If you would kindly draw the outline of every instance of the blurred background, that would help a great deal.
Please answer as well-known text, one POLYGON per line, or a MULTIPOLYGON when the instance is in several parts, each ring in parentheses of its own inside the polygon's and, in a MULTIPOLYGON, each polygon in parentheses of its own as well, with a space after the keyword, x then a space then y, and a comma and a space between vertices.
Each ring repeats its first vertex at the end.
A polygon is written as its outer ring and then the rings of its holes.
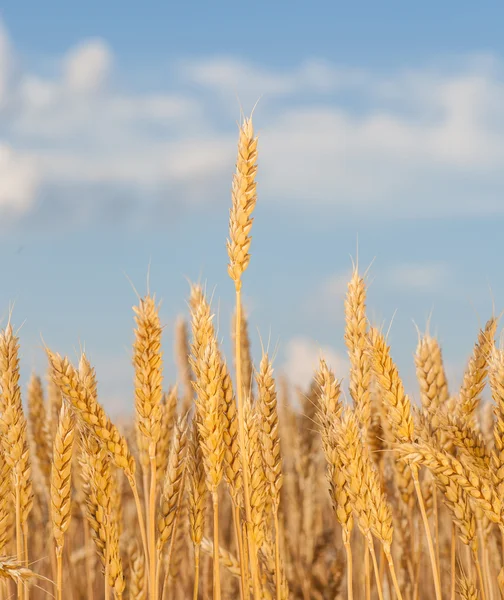
POLYGON ((431 331, 439 336, 452 385, 457 385, 481 324, 504 307, 502 240, 504 220, 504 39, 502 35, 504 4, 463 2, 265 2, 97 2, 32 1, 3 3, 0 15, 0 314, 5 324, 13 303, 13 323, 20 328, 24 382, 32 370, 46 371, 42 341, 74 359, 84 345, 98 373, 102 401, 113 414, 129 412, 133 407, 131 353, 135 288, 143 295, 149 286, 162 302, 167 380, 174 382, 173 327, 177 315, 187 315, 188 280, 204 282, 213 296, 221 337, 228 352, 233 286, 227 276, 225 243, 240 110, 248 114, 259 99, 253 118, 259 135, 258 202, 253 230, 252 260, 243 282, 254 356, 260 356, 261 340, 277 350, 276 367, 298 385, 306 385, 322 350, 339 377, 346 376, 343 300, 354 256, 363 270, 369 267, 369 315, 387 328, 395 313, 389 340, 409 391, 417 398, 413 359, 417 338, 415 323, 423 330, 430 315, 431 331))

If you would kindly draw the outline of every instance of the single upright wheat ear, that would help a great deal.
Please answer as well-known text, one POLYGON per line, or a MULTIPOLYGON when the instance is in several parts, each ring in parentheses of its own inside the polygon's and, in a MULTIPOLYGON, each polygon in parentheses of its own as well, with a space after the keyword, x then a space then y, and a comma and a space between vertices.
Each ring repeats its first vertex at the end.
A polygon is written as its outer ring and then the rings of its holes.
POLYGON ((360 276, 355 266, 350 282, 345 300, 345 340, 350 360, 350 379, 349 386, 350 394, 354 402, 359 420, 367 432, 369 428, 371 417, 370 382, 371 378, 371 368, 369 356, 367 349, 368 344, 367 331, 366 304, 366 289, 364 279, 360 276))
POLYGON ((249 250, 251 241, 250 232, 253 222, 252 213, 255 207, 257 198, 256 190, 257 154, 257 139, 254 135, 252 119, 244 119, 240 129, 238 148, 238 155, 232 187, 232 207, 230 212, 229 237, 227 248, 229 259, 228 273, 236 285, 241 280, 241 276, 248 266, 250 259, 249 250))
POLYGON ((223 363, 222 369, 223 405, 222 418, 224 423, 223 428, 223 436, 225 448, 224 459, 224 476, 229 488, 230 493, 234 507, 238 509, 243 505, 243 482, 241 468, 241 460, 238 436, 238 423, 236 401, 233 391, 232 381, 226 363, 223 363))
POLYGON ((263 460, 261 448, 260 431, 260 415, 257 409, 257 405, 252 406, 248 400, 245 409, 246 448, 248 469, 248 479, 250 483, 250 490, 251 520, 248 534, 253 537, 255 547, 259 551, 264 543, 266 528, 266 504, 268 500, 268 488, 263 466, 263 460))
POLYGON ((432 412, 439 410, 447 401, 449 397, 447 380, 444 368, 440 346, 437 340, 427 333, 420 337, 415 355, 415 361, 417 376, 420 385, 421 399, 422 404, 425 410, 432 412))
POLYGON ((113 509, 114 486, 118 484, 113 475, 113 466, 106 449, 93 437, 83 435, 80 440, 82 453, 79 458, 81 465, 81 471, 84 482, 86 497, 86 514, 96 548, 105 571, 105 597, 107 598, 110 589, 114 590, 116 597, 120 597, 124 590, 125 584, 121 557, 119 551, 119 525, 116 519, 117 512, 113 509))
MULTIPOLYGON (((196 420, 198 427, 201 448, 206 475, 207 486, 212 498, 214 517, 214 546, 218 550, 218 488, 223 475, 225 449, 224 438, 224 426, 225 422, 222 415, 224 403, 223 380, 223 367, 215 338, 213 336, 209 341, 205 349, 203 356, 198 362, 198 375, 194 386, 196 391, 196 420)), ((218 557, 214 557, 214 598, 220 600, 220 574, 218 557)), ((192 361, 196 363, 195 356, 192 361)))
POLYGON ((133 361, 135 369, 135 399, 137 438, 140 461, 143 470, 149 471, 151 457, 155 452, 160 433, 163 372, 161 342, 162 331, 158 311, 154 297, 148 296, 140 300, 138 307, 134 306, 136 328, 133 350, 133 361))
POLYGON ((262 447, 263 462, 265 479, 269 488, 266 492, 270 496, 273 512, 275 535, 274 553, 275 557, 275 579, 277 600, 283 596, 283 569, 280 558, 280 528, 278 516, 280 500, 280 493, 283 482, 282 461, 280 446, 280 441, 276 386, 273 376, 273 370, 271 362, 267 354, 263 354, 259 371, 256 375, 258 391, 258 406, 260 429, 260 438, 259 442, 262 447))
POLYGON ((206 484, 206 477, 203 462, 203 457, 199 437, 198 428, 195 420, 193 420, 188 447, 188 463, 187 468, 189 485, 188 490, 189 502, 190 535, 194 548, 194 558, 195 566, 193 596, 193 600, 198 600, 200 559, 200 549, 203 537, 205 521, 205 513, 208 496, 208 490, 206 484))
POLYGON ((63 398, 61 391, 56 383, 54 382, 52 374, 52 367, 50 361, 46 376, 47 388, 47 407, 46 426, 49 433, 50 446, 50 450, 52 450, 52 442, 55 436, 60 412, 63 398))
POLYGON ((145 570, 145 557, 141 551, 136 541, 134 541, 130 546, 129 554, 130 566, 129 593, 132 600, 147 600, 147 580, 145 570))
POLYGON ((493 430, 494 442, 494 447, 491 458, 491 467, 490 471, 494 485, 500 498, 504 498, 504 350, 500 349, 494 348, 489 359, 489 377, 493 400, 495 404, 494 409, 494 417, 495 417, 493 430))
POLYGON ((459 577, 458 584, 459 592, 461 600, 479 600, 479 594, 475 585, 474 581, 469 577, 463 574, 459 577))
POLYGON ((171 540, 180 504, 180 499, 183 492, 183 484, 186 462, 187 421, 186 418, 181 418, 176 423, 169 457, 167 470, 164 479, 160 505, 158 516, 158 538, 157 542, 158 558, 160 560, 163 549, 166 543, 171 540))
POLYGON ((485 381, 488 369, 488 360, 490 356, 498 323, 497 318, 491 317, 486 324, 484 329, 479 332, 478 339, 464 374, 463 382, 460 392, 460 398, 457 406, 457 410, 460 415, 470 421, 471 426, 474 426, 475 418, 475 414, 481 399, 481 394, 485 385, 485 381))
MULTIPOLYGON (((133 361, 135 372, 135 421, 140 462, 143 474, 144 493, 146 497, 146 510, 148 525, 147 535, 151 560, 149 562, 149 581, 156 581, 156 563, 154 559, 156 551, 156 518, 155 514, 157 486, 157 447, 161 433, 163 384, 163 368, 161 342, 162 330, 155 298, 147 295, 139 301, 138 307, 134 307, 136 328, 133 349, 133 361)), ((152 599, 157 600, 157 589, 154 589, 152 599)))
MULTIPOLYGON (((10 468, 15 496, 16 532, 16 553, 18 562, 28 565, 28 546, 27 533, 28 517, 33 505, 33 497, 29 448, 27 437, 27 424, 23 411, 19 381, 19 343, 9 322, 7 326, 0 334, 0 442, 2 446, 4 459, 10 468)), ((24 592, 22 585, 18 583, 18 597, 23 600, 24 592)))
POLYGON ((53 448, 53 459, 51 475, 51 511, 53 534, 55 543, 57 562, 57 576, 56 589, 58 599, 62 600, 62 560, 65 534, 70 524, 71 514, 71 491, 72 485, 71 474, 74 440, 74 417, 67 404, 63 403, 53 448))

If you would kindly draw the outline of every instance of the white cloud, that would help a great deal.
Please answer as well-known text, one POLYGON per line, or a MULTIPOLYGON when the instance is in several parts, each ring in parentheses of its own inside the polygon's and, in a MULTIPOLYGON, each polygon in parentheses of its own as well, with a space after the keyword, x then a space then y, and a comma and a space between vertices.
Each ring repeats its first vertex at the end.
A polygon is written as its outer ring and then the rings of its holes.
POLYGON ((340 379, 347 376, 348 364, 347 358, 328 346, 321 346, 311 339, 304 337, 295 337, 288 342, 285 348, 285 360, 280 369, 288 378, 289 382, 304 389, 308 387, 319 364, 320 358, 324 358, 329 366, 334 371, 337 378, 340 379))
POLYGON ((36 194, 38 182, 38 174, 35 162, 30 158, 16 152, 9 146, 0 142, 0 209, 7 212, 10 215, 22 214, 32 206, 36 194))
MULTIPOLYGON (((123 186, 133 186, 139 199, 161 189, 175 189, 177 194, 165 194, 166 202, 214 202, 233 170, 236 136, 228 128, 238 112, 237 96, 247 109, 263 95, 255 116, 260 136, 260 189, 263 202, 285 204, 291 209, 338 213, 341 218, 351 213, 361 218, 430 217, 504 213, 504 84, 497 60, 467 59, 455 68, 422 69, 382 74, 332 64, 322 60, 305 61, 289 69, 273 69, 225 57, 177 62, 171 65, 170 88, 153 92, 117 88, 113 52, 103 39, 83 42, 58 59, 59 74, 49 76, 28 70, 10 78, 12 52, 5 32, 0 28, 0 105, 8 97, 8 110, 0 110, 1 143, 36 162, 42 185, 26 185, 20 208, 31 209, 38 189, 64 191, 85 185, 106 186, 115 199, 123 186)), ((129 73, 129 81, 134 83, 134 73, 129 73)))
POLYGON ((83 43, 69 53, 64 62, 64 72, 65 84, 72 90, 79 92, 92 92, 100 89, 109 76, 113 61, 112 54, 106 43, 99 39, 87 41, 83 43))

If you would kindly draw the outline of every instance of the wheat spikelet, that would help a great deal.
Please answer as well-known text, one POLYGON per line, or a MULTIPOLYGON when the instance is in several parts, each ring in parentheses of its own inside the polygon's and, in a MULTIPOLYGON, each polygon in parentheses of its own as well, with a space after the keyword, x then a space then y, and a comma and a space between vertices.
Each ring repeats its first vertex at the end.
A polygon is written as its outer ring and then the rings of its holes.
POLYGON ((414 425, 409 398, 404 391, 404 387, 396 366, 391 357, 389 348, 386 343, 383 335, 377 330, 373 328, 370 331, 371 351, 373 371, 383 392, 383 400, 386 405, 388 413, 393 425, 393 432, 397 440, 403 442, 411 442, 414 438, 414 425))
POLYGON ((162 330, 154 297, 148 296, 139 300, 139 306, 134 308, 136 328, 133 349, 133 362, 135 370, 135 400, 137 439, 140 463, 144 472, 148 471, 151 459, 156 453, 156 445, 160 437, 161 409, 163 373, 161 342, 162 330))
POLYGON ((52 375, 52 368, 50 364, 49 365, 46 378, 47 380, 47 417, 46 415, 47 422, 46 426, 49 433, 49 439, 50 449, 52 449, 52 442, 56 434, 57 425, 63 399, 59 388, 54 381, 52 375))
POLYGON ((257 201, 255 176, 257 171, 257 137, 254 137, 254 130, 251 118, 245 118, 240 127, 238 146, 238 156, 236 166, 236 172, 233 178, 232 191, 232 207, 230 211, 229 236, 227 247, 229 259, 228 272, 235 285, 241 280, 241 276, 248 266, 250 258, 249 251, 251 241, 250 232, 253 220, 251 216, 257 201))
POLYGON ((258 397, 258 411, 260 415, 259 421, 261 430, 259 443, 261 444, 264 464, 264 472, 269 488, 269 493, 272 503, 277 506, 280 500, 280 492, 283 481, 282 468, 282 460, 280 448, 279 425, 277 407, 277 395, 272 365, 268 355, 264 354, 261 360, 260 369, 257 375, 258 397))
MULTIPOLYGON (((219 558, 220 562, 226 569, 229 573, 235 577, 240 578, 240 564, 238 559, 230 552, 226 550, 219 546, 219 558)), ((201 544, 201 549, 207 554, 211 556, 213 553, 213 542, 209 538, 203 537, 201 544)))
POLYGON ((333 433, 334 423, 341 417, 342 407, 340 400, 341 391, 339 382, 337 382, 333 373, 327 366, 326 362, 322 358, 315 379, 319 387, 318 419, 321 424, 322 443, 327 463, 327 470, 326 474, 329 487, 331 501, 337 518, 342 527, 343 542, 348 545, 353 524, 352 508, 349 495, 345 485, 345 476, 337 446, 338 442, 333 433))
POLYGON ((344 543, 348 543, 350 539, 350 534, 353 528, 352 504, 345 483, 346 479, 337 446, 338 444, 336 437, 332 433, 332 427, 328 427, 322 431, 322 435, 323 445, 327 463, 327 477, 332 505, 338 520, 342 527, 344 543))
MULTIPOLYGON (((9 322, 7 326, 0 335, 0 442, 2 446, 5 460, 10 468, 15 488, 19 494, 19 507, 22 524, 26 524, 28 517, 33 505, 33 493, 32 489, 30 455, 27 434, 27 423, 23 411, 19 381, 19 342, 13 331, 12 327, 9 322)), ((20 559, 20 550, 18 546, 18 559, 20 559)), ((20 537, 19 530, 16 537, 20 537)))
POLYGON ((366 303, 366 291, 364 279, 358 273, 357 268, 354 268, 345 300, 345 340, 350 360, 350 374, 349 389, 356 408, 356 414, 366 431, 369 427, 371 416, 370 389, 371 369, 367 346, 368 342, 367 335, 366 303))
POLYGON ((186 462, 187 422, 186 418, 182 418, 177 421, 175 427, 172 445, 170 452, 166 474, 164 480, 158 516, 158 539, 157 546, 158 552, 161 552, 165 544, 171 539, 180 504, 181 496, 183 493, 183 485, 186 462))
POLYGON ((421 399, 422 404, 425 410, 432 412, 439 410, 445 404, 449 397, 448 386, 443 364, 441 349, 437 340, 427 333, 423 336, 419 337, 419 340, 415 355, 415 361, 417 377, 420 385, 421 399))
POLYGON ((319 389, 318 395, 319 401, 317 405, 317 412, 319 420, 323 426, 330 426, 335 420, 340 418, 342 409, 342 405, 340 401, 341 389, 340 384, 336 379, 333 372, 329 369, 324 359, 320 359, 319 368, 315 376, 315 381, 319 389))
POLYGON ((495 420, 493 429, 494 445, 491 456, 491 467, 490 471, 493 483, 500 498, 504 498, 504 350, 500 349, 494 348, 490 358, 489 367, 489 377, 493 400, 495 404, 494 409, 495 420))
POLYGON ((222 411, 223 429, 223 439, 225 448, 224 457, 224 476, 229 488, 232 499, 235 506, 240 506, 243 504, 242 493, 243 482, 241 468, 241 459, 238 435, 238 423, 236 403, 233 391, 231 378, 228 371, 227 365, 224 363, 222 367, 222 377, 223 399, 222 411))
POLYGON ((64 396, 70 403, 74 409, 80 421, 96 438, 102 442, 117 466, 125 471, 127 477, 133 477, 135 470, 135 461, 130 453, 126 439, 120 434, 117 428, 110 420, 101 406, 83 383, 74 367, 69 363, 68 359, 46 349, 52 368, 52 377, 64 396))
POLYGON ((330 444, 336 446, 340 461, 345 473, 345 485, 348 492, 353 509, 357 516, 359 527, 366 538, 371 531, 389 550, 392 542, 392 534, 393 530, 391 509, 381 491, 377 475, 368 456, 360 433, 357 419, 355 414, 347 409, 340 421, 335 422, 333 429, 333 435, 338 439, 330 444))
POLYGON ((199 366, 199 372, 195 386, 197 397, 196 405, 197 409, 197 421, 209 491, 215 492, 221 480, 223 473, 223 464, 225 448, 223 437, 224 422, 222 418, 223 394, 222 375, 222 365, 215 339, 211 338, 207 345, 199 366))
POLYGON ((106 555, 106 546, 108 539, 107 518, 111 513, 110 503, 111 499, 112 476, 109 456, 106 449, 94 438, 81 435, 80 441, 81 449, 79 460, 81 467, 81 474, 85 494, 86 514, 89 523, 92 536, 101 562, 105 567, 106 555))
POLYGON ((188 486, 189 501, 190 535, 194 546, 200 546, 203 536, 205 517, 205 509, 207 502, 208 493, 202 453, 197 426, 193 421, 188 447, 188 462, 187 467, 189 488, 188 486))
POLYGON ((168 393, 163 394, 163 398, 161 408, 160 437, 157 444, 157 466, 156 473, 158 482, 161 482, 166 472, 168 462, 170 447, 173 437, 173 433, 176 421, 177 405, 178 398, 177 393, 177 386, 173 386, 168 393))
POLYGON ((449 436, 455 447, 459 450, 460 458, 463 462, 466 461, 471 466, 478 469, 484 473, 488 472, 490 465, 491 457, 486 444, 481 434, 473 429, 468 422, 456 416, 452 416, 448 414, 443 414, 440 418, 442 425, 442 430, 449 436))
POLYGON ((479 332, 478 339, 464 374, 463 383, 460 390, 460 397, 458 405, 458 412, 474 426, 475 414, 479 405, 482 391, 484 387, 488 368, 488 360, 494 343, 494 339, 497 327, 497 318, 491 317, 486 324, 484 329, 479 332))
POLYGON ((45 479, 47 484, 49 484, 51 469, 51 440, 48 428, 48 423, 41 379, 32 373, 27 390, 27 399, 29 418, 32 435, 35 445, 35 452, 37 457, 40 470, 45 479))
POLYGON ((57 554, 62 552, 64 541, 64 536, 69 527, 71 515, 71 490, 72 486, 71 473, 74 439, 74 419, 69 407, 64 403, 62 407, 52 453, 53 459, 51 477, 51 512, 53 532, 57 554))
POLYGON ((252 407, 249 402, 244 406, 245 410, 244 419, 246 439, 245 448, 249 473, 248 479, 250 483, 250 501, 251 515, 250 532, 253 537, 256 549, 260 549, 264 541, 265 533, 265 508, 267 497, 267 488, 263 465, 260 438, 260 418, 256 406, 252 407))
POLYGON ((10 579, 17 583, 21 583, 24 587, 32 583, 36 580, 37 576, 32 570, 28 568, 18 561, 13 558, 5 556, 0 556, 0 578, 10 579))
POLYGON ((501 502, 491 482, 480 474, 466 468, 462 463, 454 457, 437 450, 424 442, 412 444, 404 444, 398 448, 398 452, 407 460, 427 467, 433 474, 441 485, 447 486, 452 482, 458 486, 475 501, 477 506, 481 508, 489 520, 502 526, 501 513, 501 502))
MULTIPOLYGON (((414 440, 414 425, 409 398, 406 394, 396 366, 391 357, 389 348, 386 343, 383 335, 375 329, 371 328, 369 334, 372 369, 375 375, 390 426, 390 431, 394 440, 400 442, 408 442, 414 440)), ((410 468, 405 462, 397 461, 395 474, 396 480, 403 501, 412 508, 414 501, 414 484, 410 468)))
POLYGON ((199 375, 200 363, 203 359, 206 348, 211 339, 215 338, 215 330, 210 305, 207 301, 200 285, 192 285, 190 297, 192 338, 190 363, 196 380, 199 375))
POLYGON ((108 578, 108 584, 119 596, 124 591, 125 583, 121 557, 119 551, 119 526, 112 503, 112 499, 114 494, 113 487, 118 481, 114 479, 109 453, 94 437, 81 436, 80 442, 82 450, 79 460, 80 460, 86 495, 86 514, 99 557, 105 569, 105 573, 108 578))
POLYGON ((129 586, 129 598, 132 600, 147 600, 147 581, 145 565, 145 557, 136 541, 131 544, 129 552, 130 569, 129 586))
POLYGON ((461 574, 458 580, 458 589, 461 600, 479 600, 479 594, 473 580, 465 574, 461 574))
POLYGON ((85 352, 82 352, 79 361, 78 367, 79 377, 83 385, 91 396, 97 398, 97 382, 95 370, 92 366, 85 352))

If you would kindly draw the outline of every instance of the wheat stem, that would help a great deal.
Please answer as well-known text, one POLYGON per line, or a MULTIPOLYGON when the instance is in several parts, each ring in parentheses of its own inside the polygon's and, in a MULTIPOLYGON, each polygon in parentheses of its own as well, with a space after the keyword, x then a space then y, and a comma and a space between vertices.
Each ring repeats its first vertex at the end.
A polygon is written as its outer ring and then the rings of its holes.
POLYGON ((481 596, 481 600, 487 600, 487 596, 481 566, 478 555, 478 553, 475 549, 473 552, 473 558, 476 569, 480 590, 481 596))
MULTIPOLYGON (((145 558, 148 564, 150 559, 147 541, 145 522, 143 515, 143 510, 136 482, 133 475, 130 473, 126 473, 126 474, 134 499, 140 531, 145 558)), ((155 582, 151 580, 150 571, 148 579, 149 583, 149 589, 151 589, 155 582)))
POLYGON ((347 564, 347 600, 353 600, 353 561, 351 545, 350 541, 345 541, 344 545, 346 554, 347 564))
POLYGON ((235 537, 239 555, 240 567, 240 599, 245 600, 245 594, 248 594, 247 571, 245 561, 243 545, 243 538, 240 523, 240 508, 237 504, 233 504, 233 524, 235 531, 235 537))
POLYGON ((93 566, 92 559, 91 555, 88 550, 90 546, 90 541, 89 526, 85 518, 82 520, 84 539, 84 545, 86 552, 86 557, 85 561, 86 567, 87 600, 94 600, 93 571, 93 566))
MULTIPOLYGON (((149 554, 150 558, 149 562, 150 580, 156 582, 156 523, 155 518, 156 514, 155 510, 156 500, 157 479, 156 472, 156 456, 150 458, 150 482, 149 505, 148 517, 149 519, 149 554)), ((158 587, 156 584, 151 591, 151 595, 150 596, 152 600, 157 600, 158 594, 158 587)))
POLYGON ((380 581, 379 572, 373 541, 371 534, 368 534, 368 546, 369 552, 371 556, 375 578, 378 595, 380 600, 384 600, 382 586, 380 581))
MULTIPOLYGON (((16 516, 15 514, 16 524, 16 548, 17 560, 19 563, 23 563, 23 545, 22 536, 21 513, 21 494, 20 483, 16 478, 15 485, 15 508, 16 516)), ((21 581, 18 581, 17 586, 18 600, 24 600, 24 588, 21 581)))
POLYGON ((442 600, 441 589, 438 567, 436 561, 436 556, 431 533, 428 518, 426 512, 418 476, 417 469, 413 466, 412 471, 413 480, 415 488, 417 494, 418 502, 421 514, 426 535, 427 544, 430 558, 434 582, 436 598, 438 600, 442 600))
POLYGON ((451 576, 451 594, 450 596, 451 600, 455 600, 456 592, 456 556, 457 532, 456 524, 452 521, 451 532, 451 545, 450 562, 451 570, 450 568, 451 576))
POLYGON ((213 513, 213 525, 214 529, 213 533, 214 541, 213 566, 213 600, 221 600, 220 566, 219 559, 219 509, 218 494, 215 490, 212 495, 213 513))
POLYGON ((58 547, 56 551, 57 568, 56 591, 56 596, 57 600, 62 600, 62 582, 63 576, 62 578, 63 571, 62 567, 63 547, 58 547))
POLYGON ((241 312, 241 280, 235 281, 236 301, 236 333, 235 340, 236 372, 237 389, 236 392, 238 408, 239 430, 240 449, 242 461, 242 468, 245 508, 247 525, 246 529, 249 549, 249 555, 254 595, 254 600, 261 600, 261 594, 258 573, 257 552, 254 539, 250 529, 250 525, 252 521, 250 501, 250 487, 246 452, 244 418, 244 408, 243 389, 241 369, 241 336, 240 332, 241 312))
POLYGON ((198 544, 194 549, 194 572, 193 595, 193 600, 198 600, 199 581, 200 563, 200 547, 198 544))
POLYGON ((390 573, 395 591, 396 595, 399 600, 402 600, 402 596, 398 582, 393 561, 391 553, 389 549, 384 548, 384 552, 389 566, 390 573))

